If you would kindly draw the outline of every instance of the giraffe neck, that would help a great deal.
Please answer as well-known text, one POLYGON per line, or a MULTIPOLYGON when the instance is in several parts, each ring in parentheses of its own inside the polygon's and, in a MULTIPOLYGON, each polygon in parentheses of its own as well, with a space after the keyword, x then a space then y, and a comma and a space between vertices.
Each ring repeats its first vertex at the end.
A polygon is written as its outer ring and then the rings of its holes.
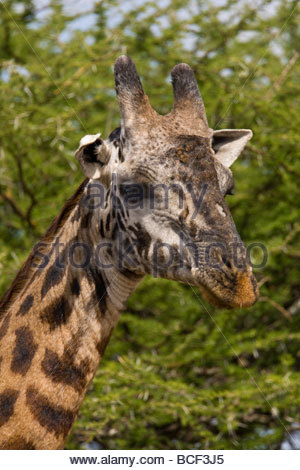
POLYGON ((99 238, 107 219, 109 208, 102 211, 91 211, 82 201, 89 185, 86 181, 64 208, 41 241, 36 246, 0 305, 0 392, 0 448, 26 448, 49 449, 62 448, 85 394, 107 345, 112 331, 118 320, 124 303, 141 278, 127 272, 127 276, 117 268, 110 245, 105 237, 99 238))

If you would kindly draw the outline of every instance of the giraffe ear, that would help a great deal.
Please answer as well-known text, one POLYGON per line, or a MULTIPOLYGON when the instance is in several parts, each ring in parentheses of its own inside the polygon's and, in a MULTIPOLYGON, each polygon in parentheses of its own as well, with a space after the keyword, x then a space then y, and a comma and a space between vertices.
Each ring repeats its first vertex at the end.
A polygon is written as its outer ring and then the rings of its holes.
POLYGON ((82 168, 84 173, 88 178, 92 179, 96 179, 100 178, 103 168, 109 160, 111 155, 110 150, 104 141, 100 137, 100 133, 94 135, 87 135, 83 137, 80 141, 79 148, 76 150, 75 155, 79 162, 82 168))
POLYGON ((238 157, 243 150, 249 140, 252 138, 253 134, 251 130, 247 129, 224 129, 222 130, 213 131, 212 142, 212 147, 215 153, 215 158, 226 167, 230 167, 238 157))

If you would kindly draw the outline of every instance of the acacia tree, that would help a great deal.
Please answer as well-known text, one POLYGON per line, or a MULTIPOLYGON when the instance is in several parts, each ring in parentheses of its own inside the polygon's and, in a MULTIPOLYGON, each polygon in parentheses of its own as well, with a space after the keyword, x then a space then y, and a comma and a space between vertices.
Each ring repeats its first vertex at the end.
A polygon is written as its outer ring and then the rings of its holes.
MULTIPOLYGON (((230 448, 243 449, 278 448, 287 432, 291 441, 299 418, 300 312, 299 263, 300 253, 299 196, 299 90, 299 2, 287 0, 247 2, 229 0, 222 5, 200 1, 145 2, 140 6, 124 6, 109 0, 96 3, 89 14, 66 12, 59 1, 51 1, 47 9, 40 9, 31 1, 1 1, 0 38, 0 239, 0 290, 4 292, 33 245, 83 178, 74 159, 74 150, 83 134, 101 132, 105 136, 119 124, 119 113, 113 87, 112 63, 124 51, 136 61, 152 104, 160 113, 167 113, 172 105, 170 85, 165 78, 176 63, 185 61, 194 68, 205 103, 210 126, 216 128, 252 128, 255 136, 233 169, 236 182, 236 196, 227 200, 244 242, 263 244, 268 253, 267 264, 256 272, 261 288, 261 299, 250 310, 217 310, 204 302, 196 290, 169 281, 147 278, 131 298, 111 341, 68 443, 68 448, 79 448, 94 440, 103 448, 134 449, 230 448)), ((250 250, 254 263, 259 264, 263 254, 261 246, 250 250)))

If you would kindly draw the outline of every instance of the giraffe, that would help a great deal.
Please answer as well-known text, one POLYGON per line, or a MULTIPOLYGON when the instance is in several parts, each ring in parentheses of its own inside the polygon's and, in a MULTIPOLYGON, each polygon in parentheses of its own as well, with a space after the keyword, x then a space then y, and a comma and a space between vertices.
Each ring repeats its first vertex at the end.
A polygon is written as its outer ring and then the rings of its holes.
POLYGON ((100 134, 84 136, 75 154, 86 178, 36 245, 0 303, 0 449, 62 449, 127 298, 147 273, 198 287, 205 299, 217 306, 230 308, 251 306, 257 300, 258 290, 245 247, 240 239, 224 197, 232 191, 233 179, 230 167, 253 134, 248 129, 214 131, 209 128, 202 99, 192 69, 186 64, 176 65, 171 72, 174 98, 172 111, 164 116, 158 114, 150 105, 133 62, 128 56, 120 56, 114 66, 116 90, 121 114, 121 126, 113 131, 107 139, 101 140, 100 134))

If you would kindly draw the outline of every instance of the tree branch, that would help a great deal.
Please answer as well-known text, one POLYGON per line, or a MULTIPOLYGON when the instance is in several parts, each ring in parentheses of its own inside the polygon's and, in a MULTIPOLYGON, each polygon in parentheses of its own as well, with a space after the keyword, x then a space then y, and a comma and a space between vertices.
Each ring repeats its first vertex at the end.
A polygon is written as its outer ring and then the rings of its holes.
POLYGON ((281 73, 277 79, 274 83, 272 88, 270 88, 266 94, 266 99, 269 99, 271 95, 274 91, 277 92, 279 91, 282 85, 288 74, 292 68, 295 64, 297 60, 300 56, 300 53, 296 50, 293 55, 289 61, 283 69, 281 73))
POLYGON ((261 301, 269 303, 271 305, 283 315, 287 320, 291 321, 292 319, 291 313, 286 309, 279 304, 273 300, 266 296, 261 296, 260 298, 259 296, 259 301, 261 301))
POLYGON ((24 221, 25 221, 28 223, 26 216, 17 205, 12 198, 5 193, 4 193, 2 189, 0 187, 0 195, 5 202, 9 204, 15 214, 24 221))

